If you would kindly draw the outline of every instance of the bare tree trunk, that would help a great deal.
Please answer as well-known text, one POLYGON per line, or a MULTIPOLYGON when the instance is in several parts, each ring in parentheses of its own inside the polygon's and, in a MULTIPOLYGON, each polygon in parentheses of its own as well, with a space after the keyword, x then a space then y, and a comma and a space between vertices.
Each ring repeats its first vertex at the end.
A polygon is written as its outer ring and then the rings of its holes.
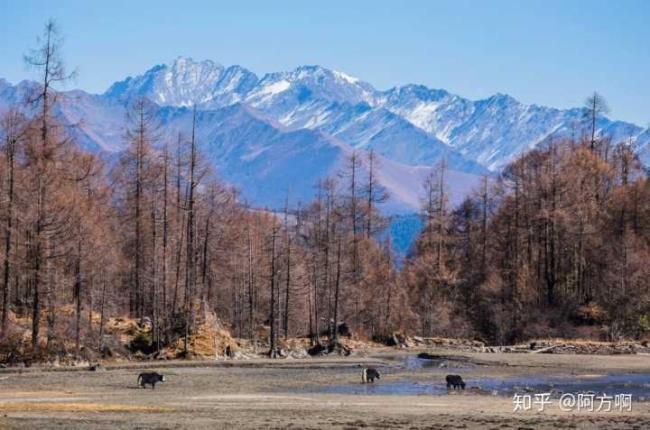
POLYGON ((195 181, 196 157, 196 145, 195 138, 196 116, 196 106, 194 106, 191 141, 190 154, 189 179, 187 203, 187 213, 188 217, 187 224, 187 257, 185 311, 185 330, 184 353, 188 353, 188 340, 189 335, 193 329, 194 317, 194 307, 192 302, 196 287, 196 259, 194 246, 195 242, 195 216, 194 212, 196 180, 195 181))
POLYGON ((87 288, 86 289, 87 293, 88 307, 88 332, 87 336, 92 336, 93 328, 93 302, 94 298, 93 295, 94 281, 94 277, 91 277, 88 282, 87 288))
POLYGON ((100 310, 100 320, 99 335, 98 344, 101 351, 103 344, 103 339, 105 319, 105 312, 106 290, 106 283, 105 276, 102 272, 102 290, 100 310))
POLYGON ((2 330, 1 331, 2 337, 6 334, 8 314, 9 310, 9 297, 11 273, 11 252, 13 225, 14 184, 15 176, 15 153, 17 138, 14 128, 19 124, 15 124, 16 114, 12 112, 8 113, 7 121, 14 124, 6 124, 6 170, 8 177, 7 204, 5 230, 3 284, 2 330))
POLYGON ((32 351, 35 356, 38 352, 38 339, 40 332, 40 278, 42 251, 41 248, 41 237, 42 231, 41 226, 42 200, 43 196, 41 191, 40 180, 37 179, 38 183, 38 188, 37 217, 33 240, 33 257, 32 275, 33 289, 32 312, 32 351))
MULTIPOLYGON (((312 345, 317 343, 318 337, 315 330, 314 325, 314 302, 313 298, 314 294, 314 285, 313 281, 308 283, 308 297, 309 319, 309 335, 312 345)), ((312 264, 312 279, 316 279, 315 278, 316 274, 315 265, 315 261, 312 264)))
POLYGON ((439 202, 438 203, 438 208, 437 233, 438 233, 436 254, 437 252, 437 267, 439 276, 442 272, 443 241, 444 219, 443 219, 445 212, 445 175, 446 165, 443 159, 440 169, 440 173, 438 195, 439 202))
POLYGON ((159 295, 158 290, 157 255, 156 251, 157 247, 157 230, 156 207, 156 198, 154 193, 151 206, 151 229, 152 233, 151 242, 152 249, 151 262, 151 292, 152 314, 152 335, 156 345, 156 350, 160 352, 160 310, 159 295))
POLYGON ((186 355, 188 352, 188 341, 189 333, 193 330, 194 318, 194 307, 192 302, 196 287, 196 257, 194 249, 194 241, 195 237, 194 224, 194 191, 196 187, 195 177, 196 161, 196 143, 195 139, 196 121, 196 106, 194 106, 194 113, 192 117, 192 137, 190 143, 190 153, 189 180, 187 196, 187 268, 185 271, 185 335, 184 350, 186 355))
MULTIPOLYGON (((390 322, 392 306, 393 282, 388 282, 388 288, 386 300, 386 310, 384 324, 384 332, 389 335, 390 331, 390 322)), ((386 246, 387 261, 386 263, 388 267, 392 267, 391 256, 391 247, 389 241, 386 246)))
POLYGON ((134 134, 135 146, 135 188, 134 192, 135 220, 135 244, 133 264, 133 276, 134 276, 132 313, 137 317, 144 317, 145 309, 144 305, 146 295, 144 285, 144 239, 143 216, 145 210, 144 206, 145 170, 146 144, 148 125, 148 121, 145 117, 146 101, 142 99, 135 104, 135 115, 137 115, 134 134))
POLYGON ((482 241, 481 254, 481 268, 482 276, 485 276, 487 271, 487 263, 488 219, 488 179, 486 175, 481 179, 483 180, 482 201, 481 228, 481 237, 482 241))
POLYGON ((247 241, 248 263, 248 289, 249 311, 248 319, 249 331, 249 338, 253 343, 255 349, 257 345, 256 338, 255 324, 254 322, 255 306, 254 282, 253 273, 253 255, 251 235, 249 221, 247 227, 247 241))
POLYGON ((207 279, 208 275, 208 247, 210 236, 211 223, 210 222, 212 217, 213 209, 211 206, 210 210, 206 216, 204 228, 204 237, 202 249, 201 280, 201 284, 203 287, 203 291, 205 296, 211 297, 211 291, 209 288, 206 292, 207 279))
POLYGON ((369 164, 369 173, 367 195, 366 237, 368 239, 371 237, 372 225, 373 198, 374 186, 374 163, 375 159, 373 150, 371 150, 368 158, 369 164))
POLYGON ((593 99, 593 103, 591 111, 591 131, 590 148, 593 152, 595 149, 595 141, 596 123, 597 109, 597 105, 598 99, 594 95, 593 99))
POLYGON ((284 324, 284 338, 287 339, 289 331, 289 317, 290 303, 291 281, 291 241, 290 237, 287 237, 288 242, 287 245, 286 278, 285 293, 285 297, 284 324))
POLYGON ((185 212, 182 207, 181 202, 182 157, 181 156, 181 135, 179 132, 178 136, 176 160, 176 213, 177 233, 179 237, 177 243, 174 290, 172 304, 172 312, 176 313, 178 296, 178 291, 180 279, 182 252, 183 245, 185 234, 185 212))
POLYGON ((163 211, 162 242, 162 277, 161 281, 162 295, 162 305, 161 303, 162 314, 161 318, 162 322, 165 341, 167 340, 167 327, 169 314, 168 309, 167 286, 167 278, 168 238, 168 173, 169 157, 167 144, 165 144, 164 152, 163 179, 163 211))
MULTIPOLYGON (((45 271, 47 279, 46 287, 47 313, 47 319, 46 317, 48 331, 47 332, 47 347, 49 348, 57 337, 55 329, 56 321, 56 309, 55 305, 56 296, 55 291, 56 285, 54 277, 54 272, 52 268, 52 262, 48 255, 45 258, 45 271)), ((46 243, 48 244, 51 242, 46 238, 46 243)))
POLYGON ((360 275, 358 241, 358 223, 357 216, 358 218, 357 209, 357 179, 358 157, 357 153, 355 151, 351 157, 351 170, 350 191, 351 199, 350 203, 351 207, 351 218, 353 254, 352 256, 353 276, 355 286, 359 280, 360 275))
POLYGON ((77 254, 75 259, 74 280, 74 289, 73 294, 76 304, 76 310, 75 315, 76 319, 75 332, 75 357, 79 359, 80 345, 81 317, 81 290, 82 286, 81 271, 81 240, 79 240, 77 246, 77 254))
POLYGON ((288 201, 285 205, 285 215, 284 226, 285 230, 286 262, 286 269, 284 311, 283 330, 284 328, 284 338, 287 339, 289 330, 289 318, 291 282, 291 237, 288 224, 288 201))
POLYGON ((270 343, 269 357, 274 358, 278 357, 277 332, 277 300, 276 287, 277 289, 276 280, 276 242, 277 230, 276 226, 273 226, 271 241, 271 252, 270 277, 270 343))
POLYGON ((335 289, 334 312, 334 318, 333 339, 335 342, 338 341, 338 317, 339 304, 341 285, 341 239, 340 234, 337 239, 337 255, 336 270, 335 289))
POLYGON ((180 228, 181 230, 177 248, 176 257, 176 264, 175 279, 173 296, 172 301, 172 311, 176 313, 177 306, 181 267, 182 253, 182 246, 185 239, 185 215, 183 214, 180 220, 180 228))

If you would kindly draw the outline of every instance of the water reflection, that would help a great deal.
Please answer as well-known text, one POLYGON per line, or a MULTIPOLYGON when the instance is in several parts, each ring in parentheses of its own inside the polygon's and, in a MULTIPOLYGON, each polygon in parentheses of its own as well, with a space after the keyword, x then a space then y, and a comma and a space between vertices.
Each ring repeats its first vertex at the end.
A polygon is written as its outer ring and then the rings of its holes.
MULTIPOLYGON (((466 392, 490 395, 511 396, 516 393, 551 393, 551 398, 558 398, 565 393, 586 393, 614 395, 619 394, 631 394, 635 401, 650 401, 650 374, 614 374, 610 375, 575 376, 563 377, 542 375, 500 378, 464 378, 468 388, 466 392)), ((462 375, 463 368, 470 367, 467 363, 452 362, 442 359, 423 359, 412 356, 393 357, 401 361, 398 366, 415 372, 411 378, 394 381, 381 380, 374 384, 349 383, 315 388, 311 392, 371 395, 442 395, 448 393, 444 379, 445 373, 458 373, 462 375), (416 374, 420 371, 426 372, 432 369, 440 369, 440 382, 428 380, 419 381, 416 374)), ((391 369, 384 369, 385 374, 391 369)))

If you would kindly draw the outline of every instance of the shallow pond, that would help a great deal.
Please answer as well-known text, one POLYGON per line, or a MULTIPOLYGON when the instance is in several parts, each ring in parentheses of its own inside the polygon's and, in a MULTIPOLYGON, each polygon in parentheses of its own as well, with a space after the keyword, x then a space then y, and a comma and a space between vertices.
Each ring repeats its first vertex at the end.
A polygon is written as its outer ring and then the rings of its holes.
MULTIPOLYGON (((472 378, 466 380, 467 390, 485 394, 511 396, 516 393, 522 394, 529 393, 551 393, 551 397, 557 398, 566 393, 588 393, 613 395, 620 394, 631 394, 634 399, 642 401, 650 400, 650 375, 644 374, 623 374, 621 375, 608 375, 593 377, 546 377, 542 376, 502 378, 472 378)), ((444 380, 439 383, 423 382, 405 379, 403 380, 384 382, 380 380, 373 384, 349 384, 331 385, 317 388, 309 391, 343 394, 400 395, 442 395, 448 392, 444 380)))
MULTIPOLYGON (((565 393, 592 393, 598 395, 606 394, 613 396, 619 394, 629 394, 637 401, 650 401, 650 374, 611 374, 609 375, 592 375, 563 377, 538 375, 493 378, 464 378, 468 391, 491 395, 511 396, 516 393, 521 394, 551 393, 551 398, 558 398, 565 393)), ((386 381, 380 380, 372 384, 353 383, 332 385, 312 388, 308 391, 343 394, 398 395, 442 395, 448 393, 443 373, 439 382, 431 381, 418 381, 416 376, 395 381, 386 381)), ((409 356, 402 357, 399 366, 411 370, 426 372, 430 368, 444 368, 446 373, 457 373, 462 375, 463 368, 472 367, 466 363, 459 364, 442 360, 430 360, 409 356)), ((391 373, 391 368, 380 368, 381 373, 391 373)))

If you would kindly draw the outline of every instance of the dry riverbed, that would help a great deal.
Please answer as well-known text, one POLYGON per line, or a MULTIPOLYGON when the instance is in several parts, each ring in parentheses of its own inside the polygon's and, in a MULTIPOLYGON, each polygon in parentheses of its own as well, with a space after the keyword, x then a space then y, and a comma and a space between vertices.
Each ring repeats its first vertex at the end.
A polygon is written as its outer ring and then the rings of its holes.
POLYGON ((259 360, 216 362, 172 362, 116 366, 103 372, 26 369, 23 373, 4 371, 0 373, 0 428, 49 428, 72 429, 78 428, 169 429, 191 428, 274 429, 364 429, 368 428, 439 429, 454 428, 477 429, 566 428, 589 429, 650 428, 650 402, 634 402, 632 412, 563 412, 554 404, 543 411, 513 412, 512 397, 471 392, 437 395, 398 395, 342 394, 326 392, 328 387, 360 383, 358 363, 380 365, 384 375, 378 384, 388 384, 409 379, 424 384, 442 384, 445 374, 453 370, 471 381, 481 382, 481 378, 500 378, 551 375, 559 377, 589 377, 613 373, 650 374, 650 357, 645 355, 607 356, 466 353, 449 350, 429 351, 443 356, 444 367, 415 368, 404 365, 406 354, 385 351, 369 351, 367 358, 354 357, 293 360, 259 360), (142 367, 159 370, 170 378, 154 390, 137 388, 136 379, 142 367))

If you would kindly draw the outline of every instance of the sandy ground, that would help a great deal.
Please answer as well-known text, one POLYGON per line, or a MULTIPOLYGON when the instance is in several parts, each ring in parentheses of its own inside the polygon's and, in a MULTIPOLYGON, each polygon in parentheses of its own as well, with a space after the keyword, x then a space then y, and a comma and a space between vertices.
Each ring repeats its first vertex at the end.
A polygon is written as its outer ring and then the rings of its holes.
MULTIPOLYGON (((396 367, 395 353, 373 351, 372 358, 353 358, 229 362, 158 363, 110 367, 107 372, 30 370, 20 373, 3 371, 0 375, 0 428, 77 429, 85 428, 138 429, 222 428, 237 429, 363 429, 372 428, 395 429, 549 429, 562 428, 585 429, 650 429, 650 403, 634 403, 632 412, 563 412, 554 404, 543 411, 513 412, 512 398, 468 393, 430 396, 312 394, 307 389, 324 385, 358 383, 358 364, 362 362, 389 365, 382 382, 408 377, 439 383, 444 379, 445 369, 410 370, 396 367), (159 370, 170 378, 154 390, 137 388, 136 379, 142 367, 159 370)), ((615 372, 650 373, 650 356, 595 356, 463 353, 439 350, 435 352, 457 357, 457 363, 468 377, 539 375, 595 375, 615 372)))

